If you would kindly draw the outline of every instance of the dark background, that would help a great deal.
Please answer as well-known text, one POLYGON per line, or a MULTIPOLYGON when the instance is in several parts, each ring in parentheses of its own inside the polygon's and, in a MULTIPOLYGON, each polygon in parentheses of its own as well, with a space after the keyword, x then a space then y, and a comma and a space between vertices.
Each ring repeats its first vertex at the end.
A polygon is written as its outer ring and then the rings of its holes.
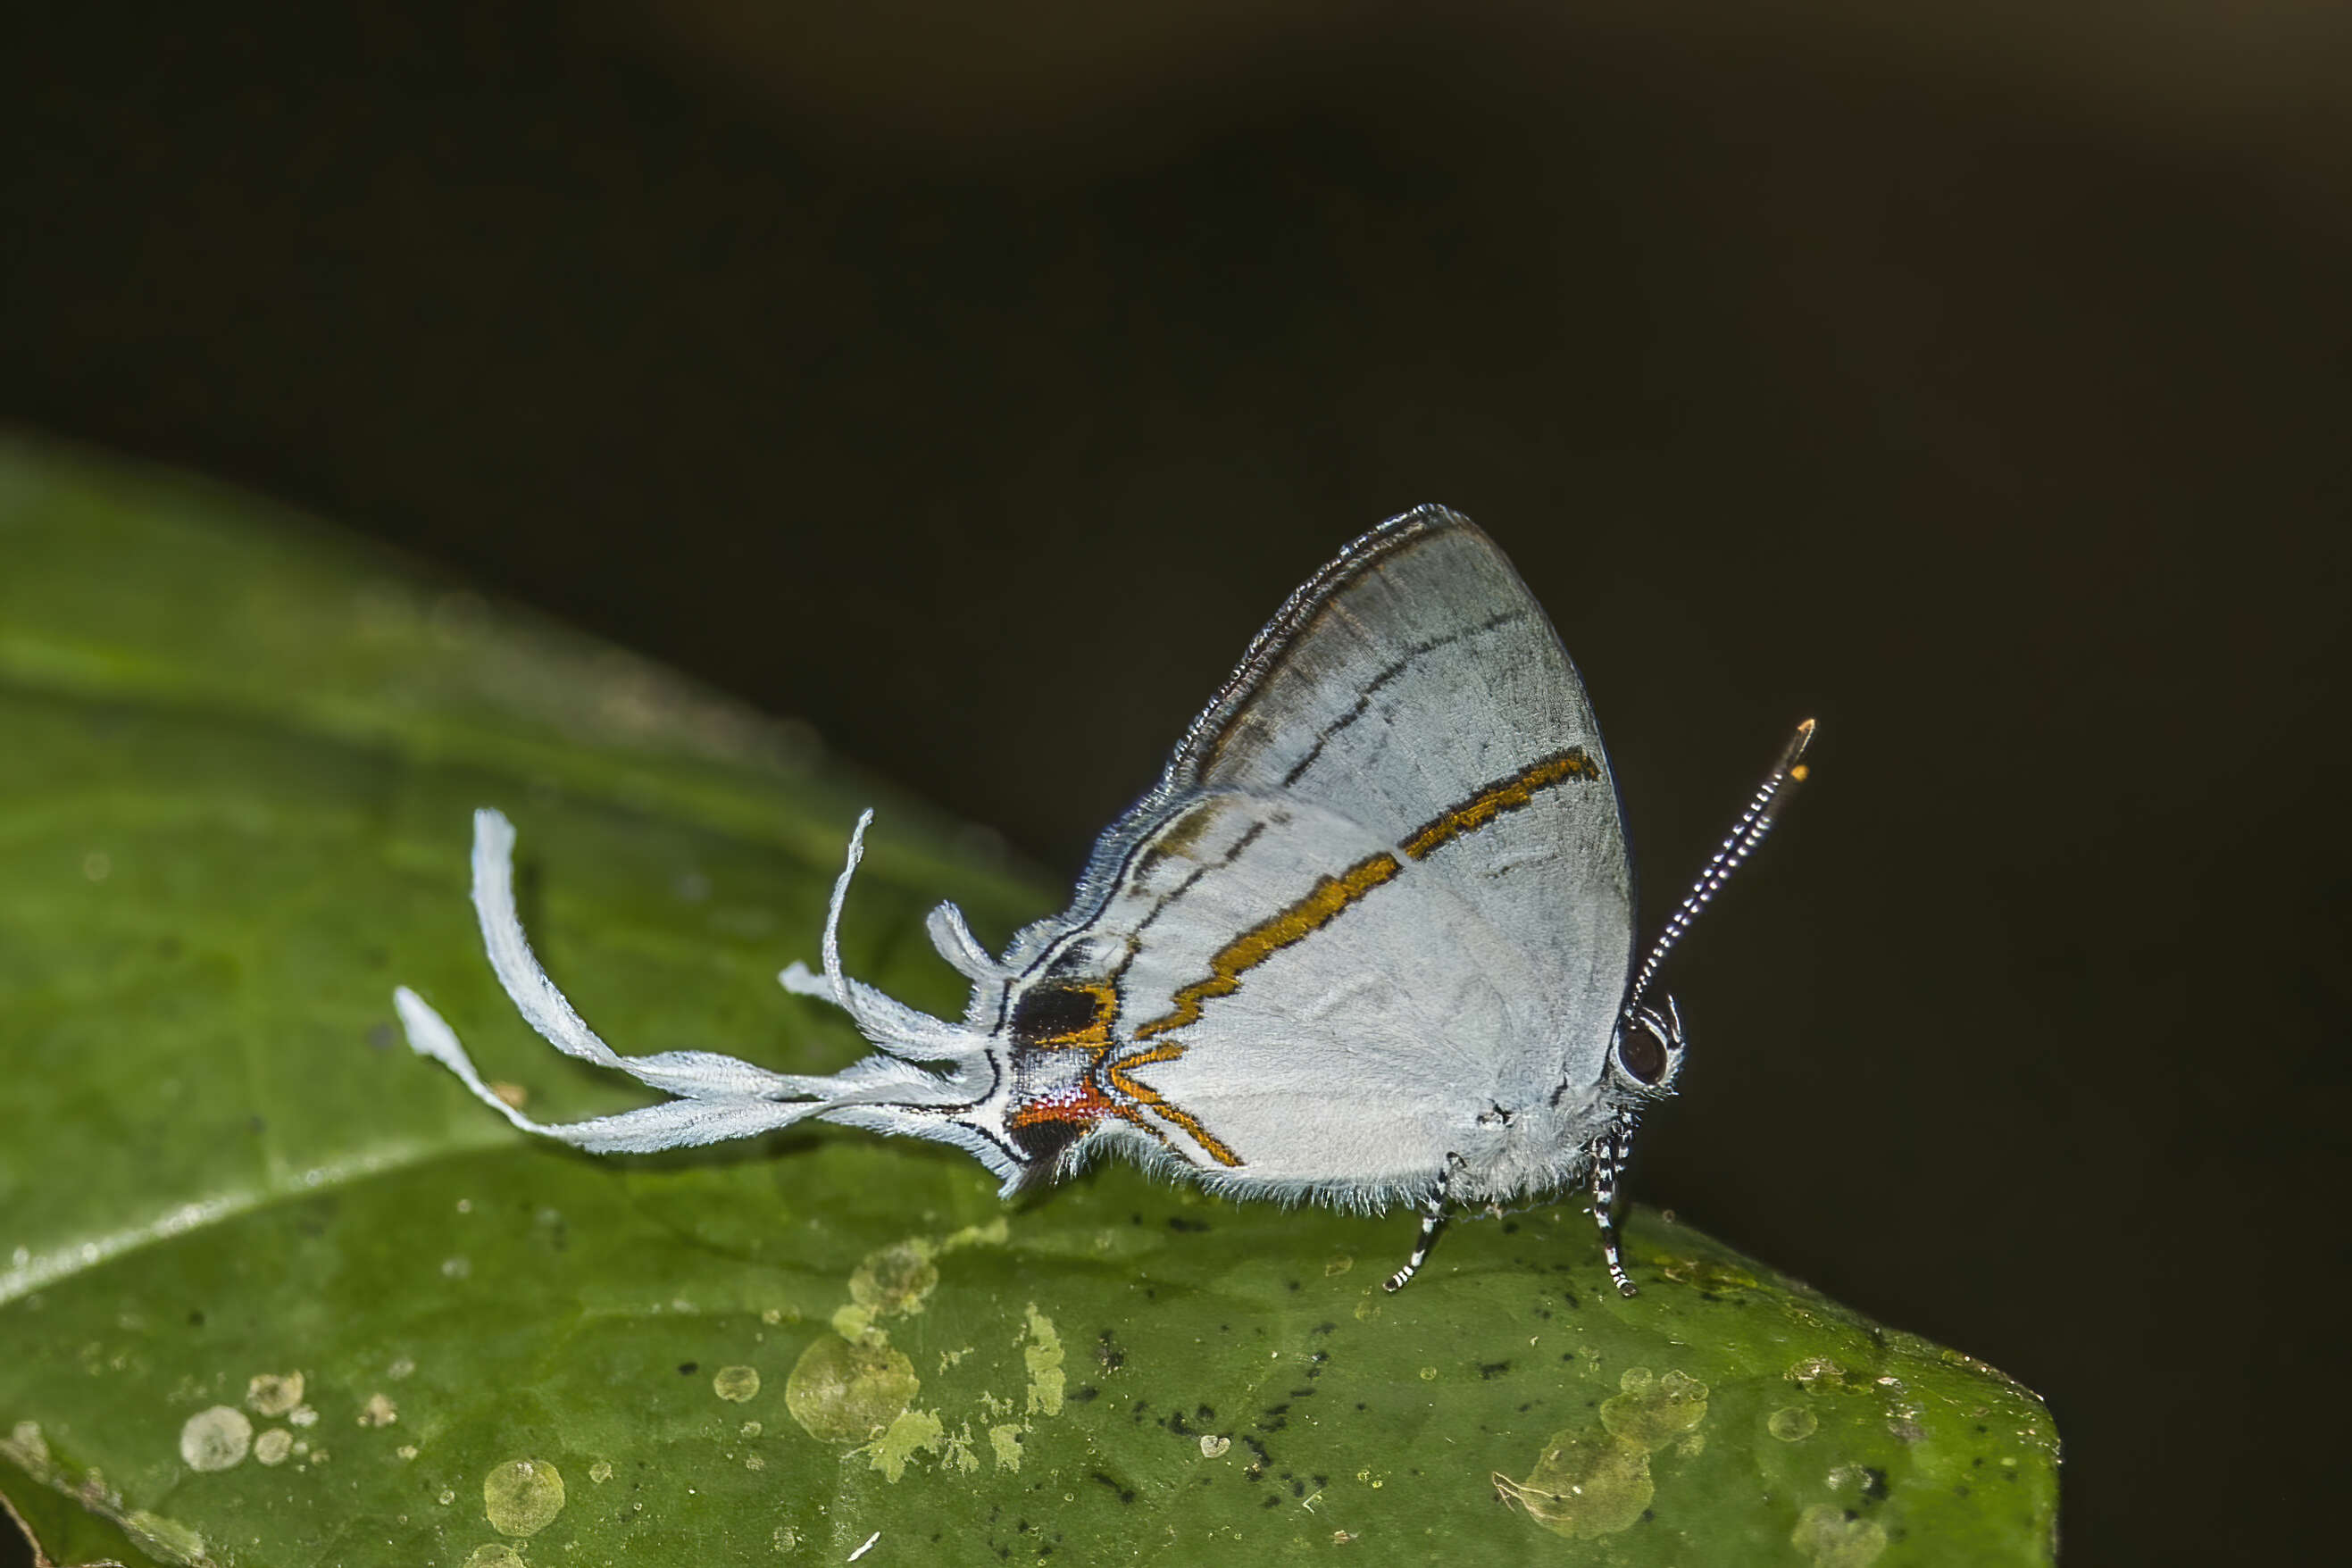
POLYGON ((1653 916, 1679 890, 1797 716, 1820 716, 1816 784, 1674 971, 1696 1043, 1680 1102, 1652 1121, 1633 1190, 1853 1304, 1991 1361, 2047 1394, 2066 1441, 2067 1555, 2077 1563, 2300 1561, 2340 1518, 2347 909, 2344 644, 2352 465, 2352 134, 2341 7, 1922 5, 1897 18, 1702 1, 1566 19, 1548 5, 1423 10, 1286 0, 823 10, 717 0, 560 8, 427 1, 389 7, 50 8, 0 58, 0 418, 234 478, 708 678, 1070 871, 1286 592, 1356 531, 1423 499, 1467 510, 1512 553, 1581 664, 1610 734, 1653 916))

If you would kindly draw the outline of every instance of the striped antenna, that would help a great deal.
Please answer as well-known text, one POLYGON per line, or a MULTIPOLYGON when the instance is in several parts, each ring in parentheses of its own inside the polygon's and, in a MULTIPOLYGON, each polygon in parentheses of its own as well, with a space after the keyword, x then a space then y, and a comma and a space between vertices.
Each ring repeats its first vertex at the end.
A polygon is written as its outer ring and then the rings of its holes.
POLYGON ((1647 955, 1630 991, 1623 1010, 1626 1017, 1633 1017, 1664 961, 1727 881, 1765 837, 1810 771, 1801 761, 1816 727, 1810 718, 1801 721, 1726 840, 1710 859, 1675 911, 1647 955))

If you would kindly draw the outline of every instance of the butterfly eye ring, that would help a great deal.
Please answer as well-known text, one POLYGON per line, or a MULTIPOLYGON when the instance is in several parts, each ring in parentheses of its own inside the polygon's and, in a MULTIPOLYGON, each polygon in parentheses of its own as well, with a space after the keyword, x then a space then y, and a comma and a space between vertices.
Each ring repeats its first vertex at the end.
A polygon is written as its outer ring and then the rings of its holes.
POLYGON ((1680 1067, 1686 1045, 1677 1007, 1671 996, 1664 996, 1664 1013, 1645 1005, 1627 1014, 1621 1020, 1612 1056, 1617 1070, 1636 1090, 1657 1094, 1667 1093, 1680 1067))

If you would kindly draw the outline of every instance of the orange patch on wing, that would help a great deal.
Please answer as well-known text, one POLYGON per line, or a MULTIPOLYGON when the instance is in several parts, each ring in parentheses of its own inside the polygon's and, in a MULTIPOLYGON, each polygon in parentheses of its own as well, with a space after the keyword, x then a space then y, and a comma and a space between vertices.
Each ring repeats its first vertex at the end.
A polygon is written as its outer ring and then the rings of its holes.
POLYGON ((1090 1075, 1078 1079, 1070 1089, 1053 1095, 1015 1104, 1005 1118, 1008 1127, 1022 1127, 1055 1122, 1090 1125, 1112 1115, 1132 1120, 1130 1111, 1103 1094, 1090 1075))

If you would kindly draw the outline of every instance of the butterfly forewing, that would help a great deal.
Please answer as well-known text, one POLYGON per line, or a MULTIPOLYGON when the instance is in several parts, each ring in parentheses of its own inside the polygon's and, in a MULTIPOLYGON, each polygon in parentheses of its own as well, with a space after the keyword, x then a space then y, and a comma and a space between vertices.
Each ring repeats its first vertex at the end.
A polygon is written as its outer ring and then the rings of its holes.
POLYGON ((1204 788, 1269 790, 1313 801, 1408 847, 1475 905, 1498 900, 1510 929, 1579 1007, 1601 990, 1612 1015, 1631 963, 1631 879, 1621 814, 1600 732, 1581 681, 1549 620, 1499 550, 1466 518, 1426 506, 1366 534, 1291 598, 1172 759, 1158 797, 1204 788))

